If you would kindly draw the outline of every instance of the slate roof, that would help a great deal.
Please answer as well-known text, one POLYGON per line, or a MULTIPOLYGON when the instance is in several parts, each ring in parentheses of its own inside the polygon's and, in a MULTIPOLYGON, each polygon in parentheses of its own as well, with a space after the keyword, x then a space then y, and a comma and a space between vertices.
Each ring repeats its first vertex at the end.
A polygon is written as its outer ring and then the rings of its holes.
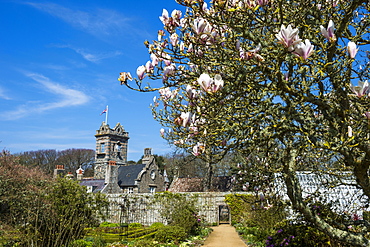
MULTIPOLYGON (((169 191, 174 192, 204 192, 203 183, 203 178, 196 177, 190 178, 185 177, 183 178, 177 178, 171 185, 169 189, 169 191)), ((215 192, 227 192, 231 190, 231 177, 227 176, 222 176, 218 177, 213 177, 210 191, 215 192)))
POLYGON ((134 164, 136 165, 120 166, 118 169, 118 184, 120 187, 125 186, 135 186, 135 179, 137 179, 139 173, 143 170, 146 165, 144 164, 134 164))
POLYGON ((100 191, 104 188, 105 184, 105 180, 103 179, 85 179, 80 182, 80 184, 81 186, 92 187, 92 192, 96 192, 100 191))

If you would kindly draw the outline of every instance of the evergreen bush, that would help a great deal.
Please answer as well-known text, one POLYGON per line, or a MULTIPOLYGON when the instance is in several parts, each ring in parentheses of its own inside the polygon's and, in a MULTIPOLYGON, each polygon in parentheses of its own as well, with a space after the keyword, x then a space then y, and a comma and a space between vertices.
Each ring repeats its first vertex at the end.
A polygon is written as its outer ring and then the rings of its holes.
POLYGON ((178 226, 165 226, 163 227, 158 229, 157 233, 155 235, 155 240, 156 240, 162 243, 167 243, 172 241, 176 243, 178 243, 185 240, 188 234, 187 233, 185 229, 185 228, 178 226))

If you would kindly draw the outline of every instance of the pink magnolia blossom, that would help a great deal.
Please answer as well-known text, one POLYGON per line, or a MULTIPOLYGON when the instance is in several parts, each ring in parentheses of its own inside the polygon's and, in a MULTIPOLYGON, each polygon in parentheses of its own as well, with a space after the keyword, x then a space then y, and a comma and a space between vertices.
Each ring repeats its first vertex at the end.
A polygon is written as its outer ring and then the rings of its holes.
POLYGON ((172 28, 172 27, 176 27, 180 26, 180 19, 182 15, 182 12, 179 10, 173 10, 170 18, 168 11, 165 9, 163 9, 162 14, 159 18, 165 27, 172 28))
POLYGON ((166 26, 170 24, 170 20, 168 11, 165 9, 163 9, 162 14, 163 15, 159 17, 159 18, 165 27, 166 26))
POLYGON ((189 129, 192 133, 192 135, 195 135, 199 133, 198 131, 198 127, 196 126, 190 126, 189 129))
POLYGON ((223 87, 224 83, 220 74, 215 75, 214 79, 212 79, 208 74, 202 73, 204 74, 201 74, 197 81, 201 87, 205 92, 214 93, 216 92, 223 87))
POLYGON ((158 58, 153 52, 150 56, 150 57, 152 61, 153 62, 151 62, 153 66, 159 65, 158 64, 158 58))
POLYGON ((189 112, 182 112, 180 116, 181 124, 184 128, 185 127, 190 123, 191 117, 191 113, 189 112))
POLYGON ((199 143, 199 142, 194 146, 193 147, 193 152, 192 152, 194 156, 198 156, 202 154, 203 152, 204 154, 205 149, 205 145, 203 143, 199 143))
POLYGON ((174 145, 176 145, 176 146, 184 144, 185 141, 182 139, 178 140, 176 140, 174 141, 174 145))
POLYGON ((163 30, 159 30, 158 33, 158 38, 157 36, 158 41, 161 41, 163 36, 165 36, 165 32, 163 30))
POLYGON ((176 9, 172 11, 171 16, 173 18, 176 20, 180 20, 181 16, 182 16, 182 12, 180 10, 176 10, 176 9))
POLYGON ((136 71, 138 77, 141 81, 145 76, 145 73, 146 69, 144 65, 142 65, 138 67, 136 71))
POLYGON ((118 80, 121 81, 121 85, 124 83, 126 83, 128 79, 129 80, 132 81, 133 78, 132 77, 130 73, 131 72, 121 72, 120 74, 120 78, 119 76, 118 80))
POLYGON ((255 0, 244 0, 244 3, 245 7, 250 8, 248 9, 252 9, 256 7, 256 3, 255 0))
POLYGON ((205 1, 202 6, 202 10, 207 13, 209 12, 207 3, 205 1))
POLYGON ((147 74, 148 73, 152 73, 154 68, 153 63, 152 65, 151 61, 147 61, 146 65, 145 66, 147 74))
POLYGON ((159 89, 159 93, 161 97, 163 100, 167 100, 172 98, 176 96, 177 92, 175 90, 173 91, 168 87, 164 88, 159 89))
POLYGON ((159 106, 159 104, 157 100, 157 98, 155 95, 153 98, 154 106, 157 107, 159 106))
POLYGON ((162 59, 163 59, 164 62, 166 66, 170 66, 172 62, 171 63, 171 58, 169 54, 164 54, 162 59))
POLYGON ((198 18, 194 19, 193 25, 193 29, 195 33, 199 35, 200 34, 205 33, 203 32, 209 28, 206 27, 210 24, 205 19, 201 18, 198 18))
POLYGON ((295 29, 292 28, 290 24, 289 24, 287 28, 283 24, 280 31, 276 36, 280 43, 284 45, 284 47, 288 48, 289 51, 291 51, 295 48, 293 47, 300 42, 301 42, 301 40, 298 35, 299 30, 297 28, 295 29))
POLYGON ((190 44, 188 47, 187 52, 190 53, 194 52, 193 44, 190 44))
POLYGON ((334 33, 334 22, 331 20, 330 20, 327 28, 325 29, 321 24, 320 26, 320 30, 323 36, 330 42, 334 42, 336 41, 336 37, 334 33))
POLYGON ((181 52, 183 52, 185 50, 185 46, 184 42, 180 42, 180 43, 179 47, 181 52))
POLYGON ((192 100, 193 99, 197 98, 197 97, 199 94, 199 92, 194 88, 190 85, 187 85, 186 90, 188 98, 192 100))
POLYGON ((256 48, 252 50, 246 51, 244 49, 240 48, 239 50, 240 58, 243 60, 250 60, 248 59, 256 58, 258 60, 263 62, 265 60, 262 56, 257 53, 260 49, 261 47, 260 43, 256 48))
POLYGON ((269 4, 269 0, 258 0, 256 1, 259 6, 264 6, 268 4, 269 4))
POLYGON ((335 7, 337 6, 340 1, 341 0, 326 0, 327 3, 332 3, 332 6, 335 7))
POLYGON ((293 53, 298 56, 304 59, 305 61, 313 52, 314 46, 312 45, 308 39, 306 39, 304 44, 303 42, 302 42, 295 46, 293 53))
POLYGON ((164 128, 161 128, 160 130, 160 134, 163 138, 165 133, 165 132, 164 128))
POLYGON ((349 55, 351 59, 355 58, 356 55, 358 50, 357 47, 356 43, 355 43, 351 41, 349 43, 348 41, 347 50, 349 55))
POLYGON ((358 82, 358 86, 353 86, 355 85, 351 84, 351 89, 357 97, 362 97, 368 94, 369 88, 369 84, 367 80, 364 82, 360 81, 358 82))
POLYGON ((164 67, 163 74, 163 79, 166 80, 169 78, 167 77, 173 75, 176 69, 176 68, 175 64, 170 64, 172 65, 166 66, 164 67))
POLYGON ((370 112, 368 111, 364 113, 365 117, 369 120, 370 120, 370 112))
POLYGON ((175 33, 173 33, 170 37, 171 43, 173 46, 177 46, 177 45, 179 42, 178 35, 175 33))
POLYGON ((352 137, 353 135, 352 127, 350 126, 348 126, 348 137, 352 137))

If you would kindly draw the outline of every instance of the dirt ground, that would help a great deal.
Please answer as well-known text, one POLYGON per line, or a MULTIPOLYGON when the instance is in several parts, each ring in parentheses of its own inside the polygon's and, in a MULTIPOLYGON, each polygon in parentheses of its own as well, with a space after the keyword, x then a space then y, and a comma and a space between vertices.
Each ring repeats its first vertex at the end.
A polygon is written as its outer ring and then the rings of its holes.
POLYGON ((247 246, 241 239, 235 229, 235 228, 228 224, 222 224, 216 227, 212 227, 213 230, 211 234, 209 235, 204 244, 203 247, 245 247, 247 246))

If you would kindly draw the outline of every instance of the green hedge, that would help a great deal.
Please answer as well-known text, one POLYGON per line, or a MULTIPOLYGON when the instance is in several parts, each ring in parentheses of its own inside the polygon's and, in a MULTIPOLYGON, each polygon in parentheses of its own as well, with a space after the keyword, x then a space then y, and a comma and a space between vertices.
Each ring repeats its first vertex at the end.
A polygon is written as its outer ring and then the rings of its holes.
POLYGON ((186 231, 183 227, 177 226, 165 226, 160 228, 159 228, 156 234, 155 235, 155 240, 156 240, 162 243, 173 242, 177 243, 185 240, 187 236, 187 232, 186 231))

